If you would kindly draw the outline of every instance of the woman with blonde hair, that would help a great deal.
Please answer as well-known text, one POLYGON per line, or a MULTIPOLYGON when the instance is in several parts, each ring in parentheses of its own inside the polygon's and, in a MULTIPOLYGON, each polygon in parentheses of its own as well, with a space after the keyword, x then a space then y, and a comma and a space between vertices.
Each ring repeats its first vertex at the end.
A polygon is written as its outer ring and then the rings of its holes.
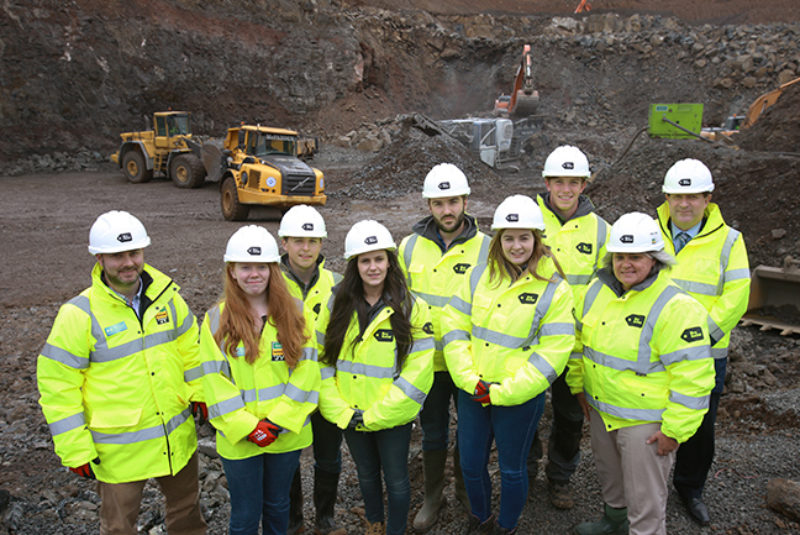
POLYGON ((312 436, 309 417, 318 405, 320 374, 315 348, 310 340, 314 317, 304 317, 303 306, 289 295, 279 264, 280 258, 276 241, 264 227, 251 225, 240 228, 229 239, 225 255, 224 298, 207 312, 202 326, 200 343, 203 362, 203 384, 211 423, 217 429, 216 442, 226 475, 231 498, 230 535, 257 534, 261 523, 264 534, 283 534, 287 530, 289 515, 289 491, 302 449, 311 444, 312 436))
POLYGON ((441 319, 445 361, 459 391, 458 408, 458 440, 461 456, 461 466, 472 512, 465 534, 514 533, 528 494, 526 459, 543 410, 546 391, 564 369, 574 343, 573 296, 560 267, 542 242, 543 219, 539 207, 529 196, 515 195, 504 200, 495 211, 492 227, 497 232, 491 240, 487 263, 474 266, 467 274, 462 285, 452 289, 453 295, 441 319), (495 522, 491 507, 491 484, 487 464, 493 439, 497 446, 501 477, 501 496, 499 514, 495 522))

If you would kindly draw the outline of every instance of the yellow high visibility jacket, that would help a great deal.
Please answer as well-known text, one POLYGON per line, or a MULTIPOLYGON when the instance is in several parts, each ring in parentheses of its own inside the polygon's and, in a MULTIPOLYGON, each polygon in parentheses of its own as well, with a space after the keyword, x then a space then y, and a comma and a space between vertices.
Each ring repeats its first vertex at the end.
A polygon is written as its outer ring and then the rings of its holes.
POLYGON ((285 281, 291 295, 302 302, 313 311, 314 318, 318 317, 322 307, 327 305, 327 302, 331 294, 331 288, 342 279, 342 275, 324 268, 324 258, 320 255, 317 266, 318 270, 316 275, 310 282, 308 287, 292 273, 288 263, 288 255, 284 254, 280 264, 285 281))
POLYGON ((708 408, 710 392, 714 385, 715 372, 710 353, 705 310, 700 304, 674 284, 665 269, 625 292, 609 270, 604 267, 590 284, 575 309, 578 314, 576 348, 569 361, 566 381, 573 395, 584 391, 588 403, 598 411, 608 431, 644 423, 661 422, 661 432, 683 443, 694 434, 708 408))
POLYGON ((245 358, 244 345, 240 342, 235 355, 223 351, 224 344, 216 345, 213 335, 219 328, 224 302, 211 308, 206 314, 201 328, 200 345, 204 373, 202 382, 208 406, 210 422, 217 429, 216 444, 218 453, 225 459, 244 459, 264 453, 281 453, 304 448, 313 442, 309 416, 317 407, 319 398, 320 372, 317 360, 317 352, 312 339, 314 320, 310 309, 305 308, 306 333, 309 338, 303 348, 303 355, 294 369, 290 370, 284 359, 283 349, 277 339, 277 329, 268 320, 264 325, 259 344, 259 358, 251 365, 245 358), (247 436, 255 429, 259 421, 266 418, 284 429, 270 446, 261 447, 247 440, 247 436))
MULTIPOLYGON (((672 268, 670 275, 674 282, 701 303, 708 312, 709 336, 713 343, 710 354, 716 359, 726 359, 730 340, 730 333, 746 311, 750 293, 750 274, 747 253, 741 233, 725 224, 717 204, 709 203, 705 215, 705 221, 698 235, 689 241, 676 256, 677 265, 672 268)), ((675 254, 670 222, 669 207, 665 201, 657 210, 659 222, 667 253, 675 254)))
POLYGON ((197 447, 195 427, 189 402, 204 400, 200 380, 202 374, 197 343, 198 331, 196 319, 178 292, 179 288, 170 278, 146 264, 142 273, 144 314, 141 321, 125 301, 101 280, 102 267, 97 263, 91 272, 92 285, 60 308, 49 337, 38 358, 37 373, 41 405, 52 434, 56 453, 66 467, 77 467, 99 457, 101 463, 91 465, 98 479, 110 483, 128 482, 175 474, 185 466, 197 447))
POLYGON ((409 288, 417 295, 423 298, 431 307, 431 315, 435 339, 434 372, 447 370, 442 350, 442 334, 440 324, 441 311, 451 297, 450 286, 465 278, 467 270, 471 267, 486 261, 490 240, 485 234, 479 231, 473 216, 465 215, 466 227, 462 235, 454 239, 447 250, 443 250, 436 232, 436 226, 432 216, 425 217, 414 226, 414 233, 404 238, 400 244, 398 257, 409 288))
POLYGON ((559 217, 551 207, 546 197, 540 194, 537 198, 537 202, 542 212, 545 224, 543 241, 549 247, 560 264, 577 299, 598 269, 603 267, 602 262, 607 253, 606 249, 610 228, 606 221, 594 212, 594 206, 587 196, 581 194, 577 211, 569 220, 562 223, 559 217))
MULTIPOLYGON (((363 410, 363 431, 377 431, 400 426, 412 421, 420 411, 433 382, 433 372, 432 361, 434 345, 428 305, 420 298, 415 297, 410 316, 413 343, 402 365, 398 370, 396 356, 396 343, 390 322, 390 316, 396 312, 390 307, 384 306, 372 320, 359 339, 359 324, 356 312, 351 319, 335 367, 322 365, 322 383, 320 399, 320 411, 325 418, 342 429, 346 428, 357 408, 363 410)), ((322 352, 334 297, 332 296, 328 307, 323 307, 317 325, 318 351, 322 352)))
POLYGON ((491 405, 519 405, 544 392, 563 371, 574 344, 573 295, 568 283, 546 266, 547 261, 544 257, 538 272, 553 278, 552 282, 540 280, 527 273, 512 284, 507 276, 490 281, 487 263, 471 268, 462 284, 455 288, 452 298, 445 307, 442 316, 444 354, 449 371, 457 387, 471 394, 479 380, 498 384, 491 387, 491 405))

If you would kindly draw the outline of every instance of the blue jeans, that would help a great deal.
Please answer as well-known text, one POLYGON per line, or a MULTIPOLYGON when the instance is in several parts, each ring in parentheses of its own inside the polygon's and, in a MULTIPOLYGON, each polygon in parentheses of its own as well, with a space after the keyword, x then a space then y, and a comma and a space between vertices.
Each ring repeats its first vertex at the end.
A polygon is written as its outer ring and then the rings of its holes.
POLYGON ((387 535, 400 535, 405 533, 410 504, 410 486, 408 472, 408 455, 412 423, 374 432, 362 432, 348 429, 343 432, 356 467, 360 486, 365 505, 365 512, 367 520, 372 523, 384 521, 384 510, 381 471, 386 485, 388 506, 388 518, 386 528, 387 535))
POLYGON ((231 515, 229 529, 229 535, 258 535, 259 522, 261 522, 264 535, 284 535, 288 529, 289 511, 289 492, 293 477, 298 467, 301 449, 289 452, 272 454, 267 453, 244 459, 234 460, 222 458, 222 462, 229 488, 231 503, 231 515))
POLYGON ((457 400, 457 392, 449 372, 445 371, 434 372, 434 378, 432 386, 425 400, 420 415, 420 421, 423 435, 422 446, 423 451, 447 450, 448 441, 450 414, 450 399, 457 400))
POLYGON ((491 483, 487 467, 492 441, 496 441, 501 478, 501 489, 500 512, 496 522, 502 527, 509 530, 515 528, 526 501, 528 492, 527 459, 536 430, 544 408, 545 397, 544 393, 522 404, 513 406, 484 406, 472 400, 470 394, 459 390, 458 411, 458 438, 461 467, 472 513, 483 523, 491 516, 491 483))

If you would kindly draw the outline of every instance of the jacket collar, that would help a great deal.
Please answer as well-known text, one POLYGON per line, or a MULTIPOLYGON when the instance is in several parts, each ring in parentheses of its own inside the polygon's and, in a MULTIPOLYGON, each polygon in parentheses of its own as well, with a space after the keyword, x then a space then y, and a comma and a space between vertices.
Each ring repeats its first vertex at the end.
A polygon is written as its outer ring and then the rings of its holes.
MULTIPOLYGON (((439 245, 443 252, 446 252, 437 226, 432 215, 429 215, 416 223, 412 229, 415 233, 439 245)), ((460 235, 453 239, 449 247, 450 249, 456 244, 465 242, 471 239, 477 235, 479 229, 475 217, 465 213, 464 218, 464 227, 460 235)))
POLYGON ((550 192, 546 192, 538 195, 542 198, 544 206, 557 217, 557 218, 562 225, 570 220, 579 218, 594 212, 595 210, 595 206, 586 194, 579 194, 578 205, 576 211, 569 219, 564 220, 556 209, 552 205, 550 199, 550 192))

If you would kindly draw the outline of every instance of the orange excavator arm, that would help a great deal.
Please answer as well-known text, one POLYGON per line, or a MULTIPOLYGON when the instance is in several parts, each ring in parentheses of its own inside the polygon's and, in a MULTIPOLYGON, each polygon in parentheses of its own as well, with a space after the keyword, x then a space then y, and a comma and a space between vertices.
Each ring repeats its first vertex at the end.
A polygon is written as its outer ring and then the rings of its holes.
POLYGON ((787 87, 800 82, 800 76, 783 84, 777 88, 758 97, 751 105, 748 109, 746 116, 746 121, 742 128, 748 128, 753 125, 764 111, 775 103, 787 87))
POLYGON ((524 116, 533 114, 537 110, 539 97, 538 92, 534 89, 533 80, 533 70, 531 48, 531 44, 526 44, 523 49, 523 53, 520 62, 518 66, 510 99, 508 108, 510 116, 524 116))
POLYGON ((576 8, 574 12, 576 14, 584 12, 587 12, 591 10, 591 5, 586 1, 588 0, 582 0, 576 8))

